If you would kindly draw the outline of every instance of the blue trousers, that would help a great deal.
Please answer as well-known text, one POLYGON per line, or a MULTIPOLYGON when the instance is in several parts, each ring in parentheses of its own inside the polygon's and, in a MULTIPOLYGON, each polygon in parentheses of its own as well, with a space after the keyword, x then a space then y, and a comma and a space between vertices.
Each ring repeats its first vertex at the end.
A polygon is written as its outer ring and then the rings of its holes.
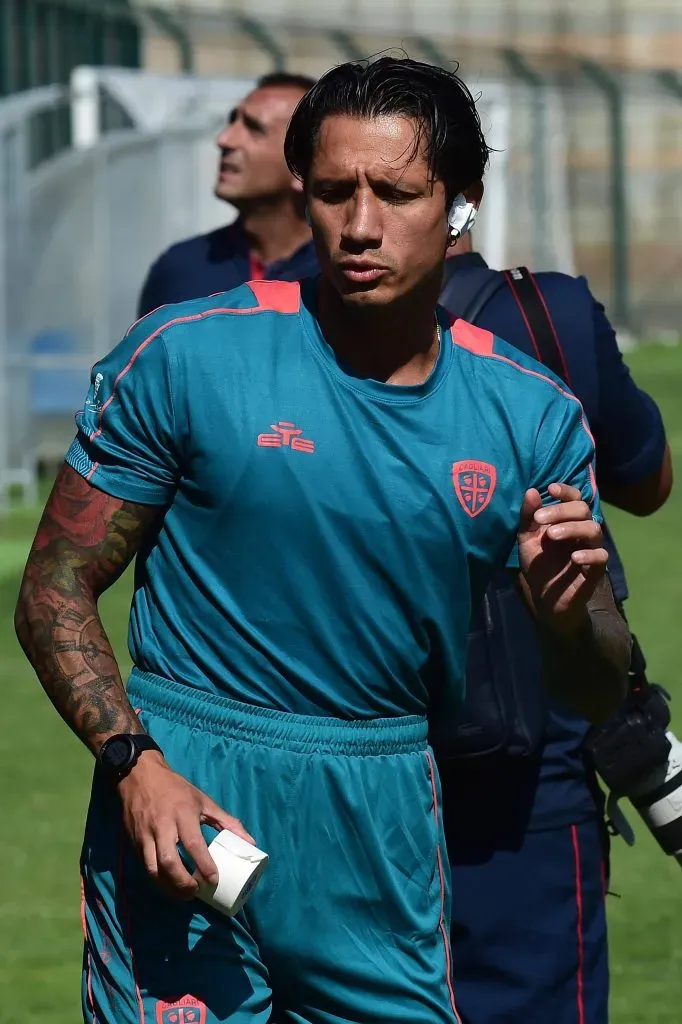
POLYGON ((452 905, 451 941, 456 1001, 464 1024, 607 1024, 609 987, 605 907, 606 870, 604 825, 595 819, 562 828, 526 833, 518 849, 495 849, 484 859, 458 847, 451 861, 452 905))

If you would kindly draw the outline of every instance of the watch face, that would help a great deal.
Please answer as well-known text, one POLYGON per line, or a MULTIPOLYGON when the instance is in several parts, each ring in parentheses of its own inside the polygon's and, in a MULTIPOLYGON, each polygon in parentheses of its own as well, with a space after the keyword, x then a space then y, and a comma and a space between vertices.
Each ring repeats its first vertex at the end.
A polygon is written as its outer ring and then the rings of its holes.
POLYGON ((135 749, 133 742, 129 737, 125 736, 113 738, 107 747, 106 752, 106 760, 111 768, 117 773, 128 766, 134 757, 135 749))

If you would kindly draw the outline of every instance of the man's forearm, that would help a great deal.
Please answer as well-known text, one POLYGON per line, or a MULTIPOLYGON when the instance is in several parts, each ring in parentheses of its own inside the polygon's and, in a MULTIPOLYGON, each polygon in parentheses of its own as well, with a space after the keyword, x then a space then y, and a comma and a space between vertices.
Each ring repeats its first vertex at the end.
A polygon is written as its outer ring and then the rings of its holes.
POLYGON ((144 731, 127 699, 114 655, 98 614, 97 601, 101 593, 119 577, 136 552, 140 541, 159 515, 157 509, 126 502, 97 491, 66 465, 60 472, 42 518, 26 568, 15 615, 15 627, 20 642, 45 691, 64 720, 94 753, 110 735, 122 732, 134 733, 144 731))
POLYGON ((143 731, 126 695, 113 652, 95 605, 82 596, 74 595, 69 599, 51 587, 48 582, 23 589, 15 620, 18 638, 46 693, 64 720, 94 753, 111 734, 143 731))
POLYGON ((569 709, 595 723, 605 722, 617 710, 627 693, 631 646, 629 629, 612 602, 597 599, 589 604, 585 620, 580 628, 567 636, 562 636, 541 627, 541 636, 547 688, 558 701, 569 709))

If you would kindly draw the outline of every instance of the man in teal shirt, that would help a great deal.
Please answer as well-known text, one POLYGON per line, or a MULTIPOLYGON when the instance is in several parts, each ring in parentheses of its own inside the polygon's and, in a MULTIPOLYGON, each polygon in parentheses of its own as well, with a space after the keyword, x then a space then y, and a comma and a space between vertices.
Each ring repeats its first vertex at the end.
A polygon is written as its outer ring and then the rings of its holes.
POLYGON ((458 1019, 448 937, 449 897, 438 785, 426 729, 450 728, 461 703, 469 618, 496 567, 517 563, 552 658, 555 691, 595 719, 610 713, 624 694, 630 642, 606 585, 591 441, 579 402, 553 377, 491 334, 451 320, 436 307, 447 246, 461 232, 480 197, 487 150, 471 95, 455 75, 414 61, 387 59, 335 68, 300 102, 287 135, 288 164, 302 181, 323 274, 303 284, 265 281, 153 312, 96 366, 73 446, 51 496, 31 554, 17 612, 19 638, 57 709, 98 758, 82 861, 86 942, 83 981, 84 1019, 123 1024, 172 1021, 299 1024, 450 1024, 458 1019), (199 829, 201 821, 232 830, 268 852, 271 865, 241 914, 231 920, 192 900, 198 888, 175 849, 180 840, 209 884, 217 873, 199 829), (129 644, 135 666, 126 693, 96 610, 97 597, 138 554, 129 644))

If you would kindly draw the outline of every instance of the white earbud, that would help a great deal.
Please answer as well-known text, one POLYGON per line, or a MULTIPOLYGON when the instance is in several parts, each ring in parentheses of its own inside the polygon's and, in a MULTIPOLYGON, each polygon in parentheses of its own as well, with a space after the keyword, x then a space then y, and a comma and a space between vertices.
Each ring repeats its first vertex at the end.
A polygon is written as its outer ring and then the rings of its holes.
POLYGON ((450 231, 450 244, 454 244, 473 227, 478 211, 475 205, 467 200, 464 194, 460 193, 453 202, 448 213, 448 223, 450 231))

